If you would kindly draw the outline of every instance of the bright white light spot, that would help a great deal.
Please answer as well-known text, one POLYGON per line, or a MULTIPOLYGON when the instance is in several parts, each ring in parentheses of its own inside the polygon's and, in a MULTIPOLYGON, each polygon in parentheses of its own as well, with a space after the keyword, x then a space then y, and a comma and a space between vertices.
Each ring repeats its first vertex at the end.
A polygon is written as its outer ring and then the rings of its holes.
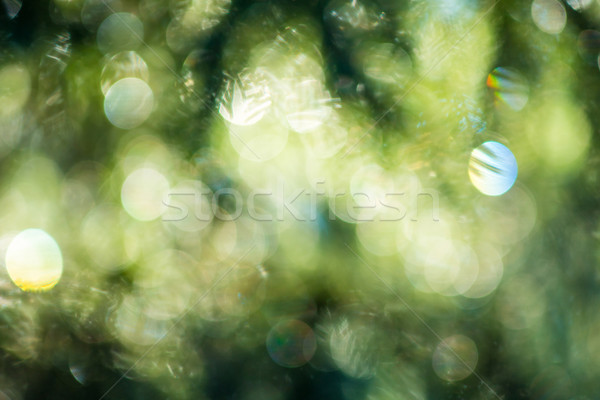
POLYGON ((478 190, 484 194, 491 196, 496 196, 501 195, 508 191, 513 185, 516 180, 518 173, 517 161, 512 153, 506 146, 494 141, 487 141, 472 151, 469 163, 469 176, 472 183, 478 190))
POLYGON ((138 78, 148 83, 149 73, 147 65, 143 58, 133 51, 126 51, 117 54, 114 56, 107 62, 102 71, 101 82, 101 86, 103 94, 106 95, 113 84, 124 78, 138 78))
POLYGON ((127 213, 137 220, 144 221, 148 221, 153 220, 161 216, 165 210, 164 197, 169 188, 169 184, 166 178, 160 173, 153 169, 147 168, 142 168, 133 172, 127 177, 122 186, 121 195, 122 204, 127 213))
POLYGON ((52 237, 42 230, 38 229, 27 229, 18 234, 12 241, 9 246, 6 253, 6 265, 7 271, 12 281, 21 289, 25 291, 40 291, 49 290, 57 284, 62 274, 63 266, 62 254, 58 245, 52 237))
POLYGON ((146 82, 137 78, 125 78, 112 85, 108 91, 104 103, 104 108, 106 116, 111 123, 117 127, 123 129, 132 129, 142 124, 151 114, 154 104, 154 97, 151 89, 146 82))
POLYGON ((533 20, 537 27, 542 31, 549 34, 558 34, 562 32, 566 25, 567 17, 565 8, 561 3, 555 0, 534 0, 531 7, 531 12, 533 20))
POLYGON ((247 126, 255 124, 263 118, 271 105, 271 94, 265 78, 258 73, 245 72, 236 78, 231 78, 226 81, 219 108, 219 112, 224 119, 235 125, 247 126))
POLYGON ((324 88, 321 82, 315 79, 309 78, 303 80, 293 81, 289 83, 289 88, 285 89, 286 95, 283 105, 287 121, 290 127, 295 131, 299 133, 306 133, 320 127, 329 117, 332 113, 331 105, 333 101, 328 93, 324 88))

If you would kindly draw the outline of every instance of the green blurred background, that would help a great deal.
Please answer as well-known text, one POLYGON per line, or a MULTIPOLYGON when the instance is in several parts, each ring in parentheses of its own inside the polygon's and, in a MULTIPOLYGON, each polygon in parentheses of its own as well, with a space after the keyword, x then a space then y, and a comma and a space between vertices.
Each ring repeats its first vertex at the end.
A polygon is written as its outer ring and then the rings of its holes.
POLYGON ((314 399, 600 399, 599 171, 600 3, 596 0, 411 0, 248 1, 236 0, 0 0, 0 399, 232 399, 255 400, 314 399))

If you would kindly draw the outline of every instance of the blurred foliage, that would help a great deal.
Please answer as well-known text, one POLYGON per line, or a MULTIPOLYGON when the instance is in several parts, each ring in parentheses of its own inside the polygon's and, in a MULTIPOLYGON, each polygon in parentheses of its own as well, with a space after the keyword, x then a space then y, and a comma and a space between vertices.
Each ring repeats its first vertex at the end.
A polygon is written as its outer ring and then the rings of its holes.
POLYGON ((369 399, 598 399, 600 328, 599 234, 600 8, 599 0, 393 0, 0 0, 0 399, 369 399))

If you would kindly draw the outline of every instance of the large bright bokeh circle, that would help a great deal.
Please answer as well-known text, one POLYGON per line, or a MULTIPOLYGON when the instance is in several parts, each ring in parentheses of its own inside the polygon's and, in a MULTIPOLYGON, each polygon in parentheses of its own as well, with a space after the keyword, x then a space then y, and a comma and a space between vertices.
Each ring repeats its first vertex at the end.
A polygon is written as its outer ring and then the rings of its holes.
POLYGON ((518 167, 516 159, 511 151, 507 147, 500 143, 493 141, 487 141, 472 151, 469 163, 469 176, 472 183, 481 193, 491 196, 498 196, 504 194, 512 187, 516 180, 518 173, 518 167))
POLYGON ((531 12, 532 18, 536 26, 542 31, 549 34, 560 34, 565 28, 567 20, 567 14, 564 6, 558 0, 534 0, 531 7, 531 12))
POLYGON ((152 90, 142 79, 129 77, 120 80, 113 84, 106 94, 104 105, 104 109, 107 119, 115 126, 122 129, 132 129, 142 124, 150 115, 154 106, 154 96, 152 90))
POLYGON ((121 201, 124 209, 130 216, 140 221, 150 221, 158 218, 164 213, 166 206, 163 200, 169 189, 169 183, 165 176, 159 172, 151 168, 141 168, 128 175, 123 184, 121 190, 121 201))
POLYGON ((133 51, 125 51, 116 54, 106 63, 102 71, 101 80, 101 88, 103 95, 107 94, 109 89, 118 81, 125 78, 137 78, 147 82, 149 81, 149 70, 146 62, 139 54, 133 51))
POLYGON ((42 291, 49 290, 57 284, 62 274, 63 268, 63 261, 61 252, 59 247, 55 240, 48 234, 44 231, 39 229, 27 229, 16 235, 9 245, 6 253, 5 262, 7 271, 12 281, 21 289, 25 291, 42 291))

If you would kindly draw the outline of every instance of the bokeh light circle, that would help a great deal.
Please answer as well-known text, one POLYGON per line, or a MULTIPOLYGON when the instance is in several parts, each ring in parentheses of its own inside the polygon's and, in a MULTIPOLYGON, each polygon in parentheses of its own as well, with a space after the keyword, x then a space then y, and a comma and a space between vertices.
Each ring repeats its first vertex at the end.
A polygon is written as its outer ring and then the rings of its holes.
POLYGON ((497 67, 488 75, 486 84, 493 92, 496 104, 503 104, 515 111, 519 111, 524 108, 528 101, 529 97, 529 86, 527 80, 518 72, 509 68, 497 67))
POLYGON ((579 35, 577 41, 578 52, 582 58, 587 64, 591 65, 596 66, 598 61, 598 57, 600 54, 600 32, 595 30, 583 30, 579 35))
POLYGON ((148 67, 145 61, 140 55, 133 51, 125 51, 116 54, 106 63, 102 71, 101 80, 101 88, 104 95, 106 95, 113 84, 124 78, 138 78, 148 83, 149 77, 148 67))
POLYGON ((501 257, 493 246, 486 244, 481 244, 476 250, 478 265, 478 269, 476 274, 474 274, 474 279, 469 288, 462 295, 467 298, 475 299, 484 297, 496 290, 504 274, 504 265, 501 257))
POLYGON ((28 71, 23 65, 17 64, 10 64, 0 68, 0 118, 11 116, 20 111, 26 103, 29 97, 31 90, 31 79, 28 71))
POLYGON ((3 0, 3 4, 9 19, 14 19, 19 13, 22 7, 22 0, 3 0))
POLYGON ((272 328, 268 335, 266 342, 267 349, 270 356, 274 362, 281 366, 290 368, 299 367, 307 363, 313 356, 316 350, 316 338, 312 329, 304 322, 297 320, 286 320, 282 321, 272 328))
POLYGON ((478 361, 478 352, 477 347, 471 339, 463 335, 455 335, 445 338, 439 343, 434 352, 432 362, 433 368, 436 374, 442 379, 450 382, 463 380, 473 373, 478 361))
POLYGON ((504 194, 512 187, 516 180, 518 173, 518 167, 517 162, 513 154, 507 147, 500 143, 493 141, 489 141, 484 143, 472 151, 469 163, 469 176, 472 183, 481 193, 491 196, 496 196, 504 194))
POLYGON ((165 210, 164 197, 169 189, 169 184, 164 175, 154 169, 148 168, 141 168, 131 173, 125 180, 122 186, 121 195, 122 204, 126 212, 135 219, 142 221, 149 221, 158 218, 165 210))
POLYGON ((101 23, 110 15, 123 9, 122 0, 85 0, 82 5, 80 19, 83 26, 91 32, 95 32, 101 23))
POLYGON ((286 94, 282 104, 289 127, 296 132, 303 134, 314 130, 321 127, 325 122, 331 118, 333 100, 328 92, 320 81, 311 77, 307 77, 303 79, 290 80, 282 84, 281 90, 286 94))
POLYGON ((532 18, 536 26, 542 31, 549 34, 558 34, 562 32, 566 26, 567 16, 565 8, 561 3, 556 0, 534 0, 531 7, 531 12, 532 18))
POLYGON ((21 289, 25 291, 42 291, 49 290, 57 284, 62 274, 63 268, 63 260, 60 248, 54 239, 44 231, 40 229, 27 229, 18 234, 11 242, 6 252, 6 269, 12 281, 21 289))
POLYGON ((272 114, 268 114, 255 125, 249 126, 229 126, 229 140, 234 149, 239 155, 241 160, 248 160, 256 162, 261 162, 273 159, 279 155, 285 148, 288 141, 288 129, 272 114))
POLYGON ((128 13, 116 13, 107 17, 100 25, 97 32, 97 41, 100 51, 105 54, 113 53, 130 50, 136 50, 143 40, 144 30, 143 24, 136 15, 128 13))
POLYGON ((132 129, 142 124, 150 115, 154 106, 154 96, 152 90, 147 83, 140 79, 136 78, 125 78, 118 81, 110 87, 106 95, 104 103, 104 109, 107 119, 115 126, 122 129, 132 129))

